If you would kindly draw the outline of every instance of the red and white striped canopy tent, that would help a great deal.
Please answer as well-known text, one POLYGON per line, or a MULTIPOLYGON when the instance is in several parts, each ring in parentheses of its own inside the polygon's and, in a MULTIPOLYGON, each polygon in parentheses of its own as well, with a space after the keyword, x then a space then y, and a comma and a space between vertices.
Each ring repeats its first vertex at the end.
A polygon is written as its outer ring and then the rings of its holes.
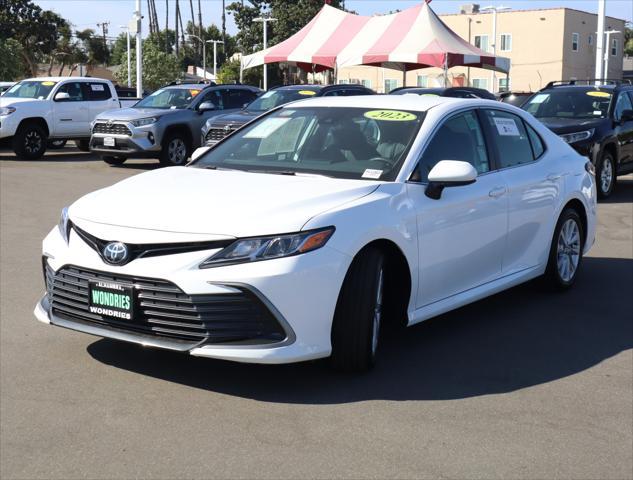
POLYGON ((425 1, 417 5, 394 14, 368 17, 351 14, 327 5, 301 30, 281 43, 242 58, 241 67, 245 69, 276 62, 285 62, 317 67, 334 68, 357 65, 367 65, 391 68, 404 71, 428 67, 450 68, 456 66, 476 67, 508 73, 510 68, 510 59, 491 55, 466 42, 443 23, 425 1))

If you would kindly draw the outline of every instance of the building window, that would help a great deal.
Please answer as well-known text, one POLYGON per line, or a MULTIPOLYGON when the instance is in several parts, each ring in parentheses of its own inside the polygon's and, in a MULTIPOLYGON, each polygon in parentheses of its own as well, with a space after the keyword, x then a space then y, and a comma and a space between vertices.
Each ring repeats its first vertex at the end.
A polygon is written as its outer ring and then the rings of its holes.
POLYGON ((614 39, 616 38, 612 39, 611 48, 611 55, 613 56, 617 56, 618 54, 618 39, 614 39))
POLYGON ((472 86, 476 88, 487 89, 488 89, 488 79, 486 78, 474 78, 476 79, 472 79, 472 86))
POLYGON ((489 43, 488 39, 488 35, 475 35, 474 39, 474 43, 476 47, 486 52, 488 52, 489 43))
POLYGON ((509 91, 509 79, 507 78, 499 78, 498 81, 498 91, 500 92, 504 92, 509 91))
POLYGON ((425 75, 417 75, 417 86, 420 87, 427 87, 428 85, 428 77, 425 75))
POLYGON ((579 49, 579 34, 577 33, 572 33, 572 51, 577 52, 579 49))
POLYGON ((512 47, 512 35, 510 34, 502 34, 500 38, 500 51, 505 51, 507 52, 511 51, 512 47))
POLYGON ((383 92, 388 93, 392 90, 398 87, 398 80, 394 79, 385 79, 384 87, 385 91, 383 92))
POLYGON ((348 84, 350 83, 348 79, 339 79, 338 82, 340 84, 348 84))
POLYGON ((371 80, 367 79, 362 79, 361 82, 362 85, 367 88, 372 88, 372 84, 371 80))
POLYGON ((588 37, 588 44, 589 46, 593 45, 593 37, 594 36, 590 35, 588 37))

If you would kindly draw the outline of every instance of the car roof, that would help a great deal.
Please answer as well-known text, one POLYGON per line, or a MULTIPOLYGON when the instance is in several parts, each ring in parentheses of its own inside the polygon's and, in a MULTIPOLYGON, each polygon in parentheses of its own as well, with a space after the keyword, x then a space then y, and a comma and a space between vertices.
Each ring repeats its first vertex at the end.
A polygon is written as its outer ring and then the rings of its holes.
POLYGON ((426 111, 437 105, 445 103, 456 103, 463 104, 464 99, 447 97, 433 96, 393 95, 368 95, 364 96, 356 96, 314 97, 309 99, 301 100, 284 105, 283 108, 311 107, 337 107, 364 108, 394 110, 426 111))
POLYGON ((324 86, 322 85, 313 84, 309 84, 307 85, 283 85, 275 87, 274 86, 274 90, 307 90, 318 91, 324 88, 324 86))
POLYGON ((70 80, 71 81, 88 81, 86 82, 95 81, 107 81, 106 79, 94 77, 76 76, 70 76, 72 77, 64 76, 52 76, 48 77, 36 77, 23 79, 22 81, 49 81, 58 82, 70 80))
POLYGON ((592 85, 574 85, 554 86, 547 88, 542 89, 540 92, 559 91, 576 91, 580 92, 589 91, 602 91, 606 90, 613 91, 618 86, 611 84, 607 84, 598 86, 592 85))

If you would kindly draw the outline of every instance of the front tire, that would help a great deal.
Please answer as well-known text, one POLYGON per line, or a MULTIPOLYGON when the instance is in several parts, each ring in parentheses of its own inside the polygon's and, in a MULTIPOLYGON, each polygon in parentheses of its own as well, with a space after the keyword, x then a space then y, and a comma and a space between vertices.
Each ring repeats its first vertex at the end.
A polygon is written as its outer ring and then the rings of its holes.
POLYGON ((359 253, 350 266, 340 292, 334 316, 331 336, 332 346, 331 365, 337 370, 357 372, 365 371, 374 366, 382 318, 383 295, 384 289, 384 257, 380 249, 369 247, 359 253))
POLYGON ((565 290, 571 287, 575 283, 582 261, 582 255, 585 235, 581 219, 577 211, 571 208, 566 208, 559 218, 555 231, 550 249, 549 259, 544 277, 549 286, 559 290, 565 290))
POLYGON ((616 167, 614 158, 612 154, 606 151, 599 160, 596 170, 596 179, 598 198, 608 198, 612 193, 616 183, 616 167))
POLYGON ((13 139, 13 148, 14 152, 18 158, 28 160, 33 160, 41 158, 45 153, 47 145, 47 135, 45 129, 36 123, 30 123, 20 127, 13 139))
POLYGON ((181 166, 186 164, 191 152, 191 147, 189 141, 183 134, 177 132, 169 135, 167 137, 163 143, 163 147, 160 154, 160 163, 164 166, 181 166))
POLYGON ((108 156, 104 156, 103 155, 102 160, 109 165, 116 166, 122 165, 127 159, 128 158, 122 157, 108 156))

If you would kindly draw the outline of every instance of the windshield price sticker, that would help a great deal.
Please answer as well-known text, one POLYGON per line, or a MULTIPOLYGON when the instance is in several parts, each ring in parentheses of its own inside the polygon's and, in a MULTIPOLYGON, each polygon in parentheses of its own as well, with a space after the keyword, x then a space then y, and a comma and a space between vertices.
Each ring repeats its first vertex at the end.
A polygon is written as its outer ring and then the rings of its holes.
POLYGON ((585 93, 589 96, 604 98, 608 98, 611 97, 611 94, 606 92, 598 91, 589 91, 585 93))
POLYGON ((278 118, 270 118, 260 123, 256 126, 250 131, 243 136, 243 138, 258 138, 260 139, 267 138, 290 120, 290 118, 278 118))
POLYGON ((91 90, 94 91, 104 91, 104 86, 101 84, 91 84, 91 90))
POLYGON ((391 110, 375 110, 371 111, 365 112, 364 116, 370 119, 388 121, 412 121, 417 119, 417 116, 408 112, 391 110))
POLYGON ((52 86, 56 84, 56 82, 49 81, 46 81, 42 82, 42 85, 45 86, 52 86))
POLYGON ((506 136, 520 136, 520 133, 516 124, 513 119, 505 118, 500 118, 496 117, 493 119, 496 126, 499 135, 506 136))
POLYGON ((189 90, 190 93, 192 97, 194 97, 200 93, 200 90, 189 90))
POLYGON ((535 104, 539 104, 544 102, 549 96, 549 94, 539 94, 535 96, 534 97, 530 102, 530 103, 535 104))
POLYGON ((311 96, 316 94, 316 92, 308 90, 301 90, 297 93, 300 95, 302 95, 311 96))
POLYGON ((363 174, 362 178, 374 179, 378 179, 382 175, 383 171, 384 170, 372 169, 366 169, 363 174))

